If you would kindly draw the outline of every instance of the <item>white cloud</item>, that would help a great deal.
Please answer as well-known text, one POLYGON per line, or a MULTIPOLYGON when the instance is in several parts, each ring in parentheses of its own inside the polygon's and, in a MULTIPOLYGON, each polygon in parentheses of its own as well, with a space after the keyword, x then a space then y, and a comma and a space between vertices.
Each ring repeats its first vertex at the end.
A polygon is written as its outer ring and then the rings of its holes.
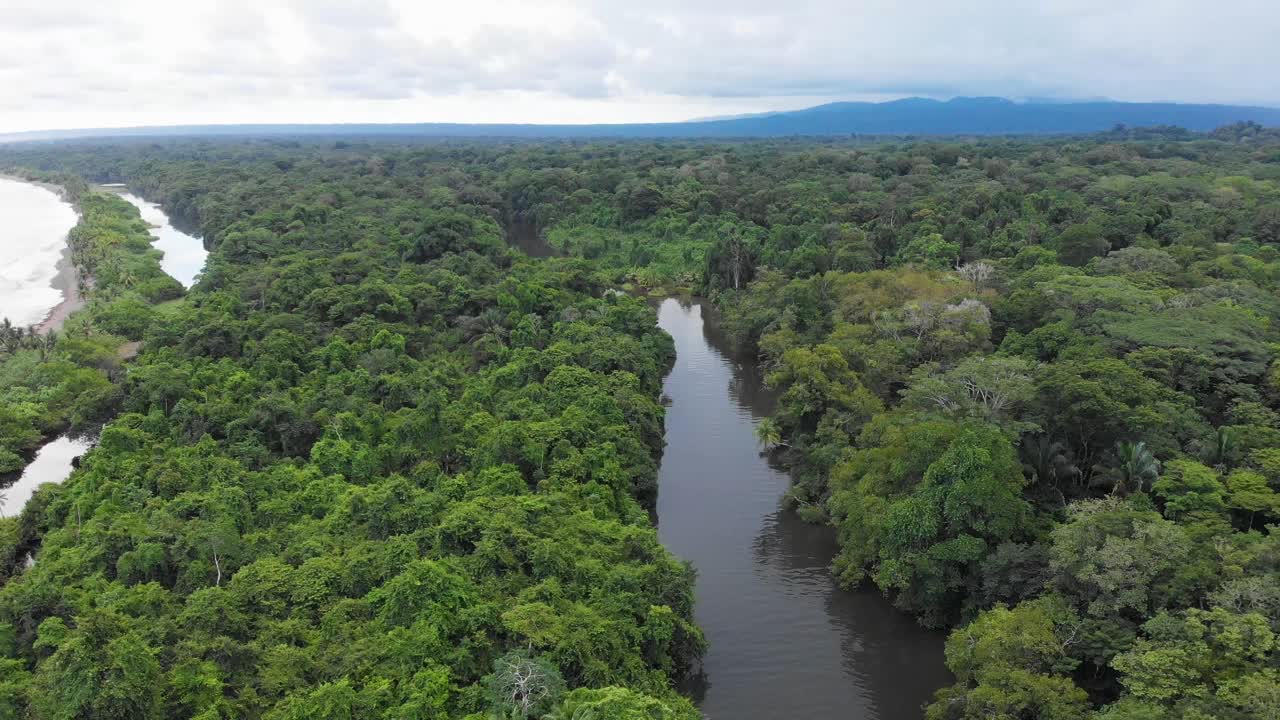
POLYGON ((897 1, 778 0, 584 0, 580 3, 501 0, 117 0, 113 2, 0 0, 0 130, 203 122, 484 121, 539 122, 651 121, 802 106, 831 99, 914 95, 1105 96, 1130 100, 1280 104, 1280 87, 1270 69, 1280 64, 1280 6, 1272 0, 1043 0, 897 1))

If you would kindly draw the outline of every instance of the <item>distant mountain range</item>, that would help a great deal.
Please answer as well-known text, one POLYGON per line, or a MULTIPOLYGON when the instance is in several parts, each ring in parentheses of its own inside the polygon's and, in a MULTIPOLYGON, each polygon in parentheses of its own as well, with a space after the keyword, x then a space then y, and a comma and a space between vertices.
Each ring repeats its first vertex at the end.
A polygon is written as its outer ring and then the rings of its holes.
POLYGON ((1014 102, 1003 98, 961 97, 945 101, 911 98, 878 103, 837 102, 800 110, 669 123, 572 125, 423 123, 419 124, 327 124, 215 125, 41 131, 0 135, 0 142, 98 137, 223 136, 341 136, 551 138, 711 138, 864 135, 976 135, 1089 133, 1109 129, 1118 124, 1137 126, 1171 125, 1201 132, 1238 121, 1252 121, 1267 126, 1280 126, 1280 108, 1200 104, 1134 103, 1107 101, 1069 102, 1042 101, 1014 102))

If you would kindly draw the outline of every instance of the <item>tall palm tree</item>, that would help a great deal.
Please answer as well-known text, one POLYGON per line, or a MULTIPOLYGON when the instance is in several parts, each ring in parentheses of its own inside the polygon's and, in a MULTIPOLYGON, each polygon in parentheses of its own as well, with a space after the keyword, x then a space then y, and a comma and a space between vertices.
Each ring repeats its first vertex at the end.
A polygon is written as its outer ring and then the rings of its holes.
POLYGON ((505 342, 508 332, 503 323, 503 315, 497 308, 488 308, 478 315, 461 317, 456 321, 472 344, 478 344, 486 340, 491 340, 499 346, 505 346, 505 342))
POLYGON ((1159 478, 1160 463, 1142 441, 1134 443, 1121 442, 1117 444, 1117 455, 1120 461, 1117 480, 1112 493, 1141 491, 1159 478))
POLYGON ((19 326, 14 326, 7 317, 0 324, 0 348, 10 354, 15 354, 22 348, 25 342, 26 330, 19 326))
POLYGON ((56 345, 58 339, 58 335, 56 331, 51 329, 43 336, 36 336, 35 348, 39 352, 41 362, 47 361, 56 345))
POLYGON ((1224 426, 1218 428, 1213 439, 1213 444, 1206 448, 1205 459, 1208 465, 1221 469, 1226 466, 1230 457, 1236 446, 1235 432, 1229 427, 1224 426))
POLYGON ((779 447, 787 446, 787 443, 783 440, 781 430, 776 421, 772 418, 763 418, 756 426, 754 430, 755 437, 765 451, 770 451, 779 447))
POLYGON ((1069 449, 1061 442, 1053 440, 1046 435, 1024 437, 1019 449, 1024 471, 1033 481, 1047 484, 1057 487, 1062 481, 1070 479, 1078 483, 1083 475, 1077 466, 1069 449))

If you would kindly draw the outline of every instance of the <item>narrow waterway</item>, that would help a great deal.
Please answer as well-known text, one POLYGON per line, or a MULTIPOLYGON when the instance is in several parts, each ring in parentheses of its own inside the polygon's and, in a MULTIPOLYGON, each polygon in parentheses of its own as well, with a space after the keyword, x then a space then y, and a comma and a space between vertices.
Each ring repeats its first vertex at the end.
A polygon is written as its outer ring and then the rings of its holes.
POLYGON ((523 220, 510 223, 506 230, 508 243, 531 257, 558 257, 564 254, 549 244, 542 236, 537 223, 531 220, 523 220))
MULTIPOLYGON (((0 178, 0 218, 10 230, 0 230, 0 316, 10 317, 17 324, 37 323, 63 300, 63 294, 49 284, 58 276, 60 259, 66 246, 66 234, 77 221, 74 209, 51 191, 41 187, 0 178)), ((95 438, 60 436, 40 447, 34 459, 10 486, 0 486, 0 515, 11 516, 19 514, 41 484, 65 482, 74 469, 74 460, 92 448, 95 438)), ((189 289, 203 270, 208 254, 201 240, 174 228, 165 212, 158 206, 126 191, 120 185, 105 185, 139 209, 142 219, 149 224, 155 247, 163 252, 161 268, 189 289)))
POLYGON ((833 529, 804 523, 778 503, 790 480, 759 454, 753 427, 771 411, 774 400, 749 358, 735 357, 704 315, 702 304, 666 299, 659 305, 658 324, 675 338, 677 362, 663 387, 671 402, 666 414, 666 445, 660 473, 657 509, 659 538, 675 555, 692 562, 697 571, 695 616, 711 644, 703 664, 704 676, 689 690, 710 720, 771 720, 777 718, 850 718, 872 720, 917 720, 935 690, 951 681, 943 663, 942 634, 925 631, 873 591, 849 592, 839 589, 827 569, 836 550, 833 529))
POLYGON ((73 207, 52 190, 37 185, 0 177, 0 317, 7 318, 16 326, 38 325, 66 298, 68 282, 74 284, 74 273, 67 273, 67 235, 78 219, 73 207))
POLYGON ((9 487, 0 487, 0 516, 11 517, 18 515, 39 486, 46 483, 60 483, 66 480, 74 469, 74 460, 89 450, 95 442, 94 438, 65 435, 47 443, 38 450, 34 459, 23 471, 20 477, 9 487))
POLYGON ((204 268, 208 253, 200 239, 176 229, 172 224, 168 216, 159 205, 126 191, 119 194, 122 198, 138 208, 142 217, 151 227, 150 231, 155 239, 153 245, 164 253, 161 263, 162 270, 177 280, 186 288, 191 288, 204 268))

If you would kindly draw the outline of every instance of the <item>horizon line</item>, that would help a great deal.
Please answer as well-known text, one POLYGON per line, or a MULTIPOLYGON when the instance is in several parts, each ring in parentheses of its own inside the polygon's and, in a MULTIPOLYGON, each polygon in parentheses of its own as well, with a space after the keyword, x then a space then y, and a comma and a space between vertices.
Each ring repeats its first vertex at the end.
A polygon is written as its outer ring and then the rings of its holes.
POLYGON ((1020 106, 1119 105, 1154 105, 1188 107, 1209 107, 1280 111, 1280 104, 1166 101, 1133 101, 1104 98, 1060 99, 1045 97, 1010 97, 995 95, 955 95, 943 99, 921 95, 909 95, 887 100, 837 100, 793 109, 771 110, 722 116, 699 117, 677 120, 634 122, 480 122, 417 120, 399 121, 343 121, 325 122, 291 121, 198 122, 194 123, 107 125, 87 127, 60 127, 6 131, 0 131, 0 142, 9 142, 24 136, 64 133, 80 133, 227 128, 342 127, 362 126, 383 127, 427 126, 516 128, 568 128, 647 127, 675 125, 709 125, 800 113, 827 107, 846 105, 879 106, 918 101, 943 105, 961 100, 980 100, 997 101, 1020 106))

